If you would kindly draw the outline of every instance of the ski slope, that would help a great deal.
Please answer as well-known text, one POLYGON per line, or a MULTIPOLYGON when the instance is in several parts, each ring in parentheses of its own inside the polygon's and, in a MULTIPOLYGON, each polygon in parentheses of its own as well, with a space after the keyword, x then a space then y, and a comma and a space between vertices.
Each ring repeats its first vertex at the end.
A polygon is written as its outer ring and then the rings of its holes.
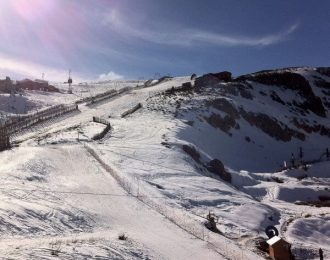
MULTIPOLYGON (((330 212, 328 207, 314 207, 298 202, 313 203, 321 196, 329 196, 329 162, 325 161, 309 165, 307 171, 303 169, 286 169, 274 173, 295 148, 304 143, 295 139, 286 143, 272 138, 256 127, 248 124, 241 117, 238 121, 241 128, 224 132, 210 125, 205 118, 213 112, 224 116, 224 112, 205 106, 205 102, 221 97, 249 111, 266 112, 284 122, 292 112, 261 94, 260 91, 275 91, 277 87, 268 87, 258 84, 254 85, 254 100, 231 96, 222 92, 226 85, 207 88, 205 92, 164 94, 166 90, 179 87, 184 83, 190 81, 190 77, 179 77, 145 88, 136 88, 117 96, 92 105, 80 104, 79 111, 53 120, 44 122, 16 134, 13 138, 16 147, 0 154, 1 187, 0 234, 2 239, 0 254, 4 259, 53 259, 54 255, 64 259, 261 259, 266 255, 256 248, 257 241, 266 239, 264 229, 269 225, 274 225, 280 230, 281 236, 293 244, 293 251, 304 259, 317 259, 318 246, 322 246, 326 256, 330 253, 328 241, 330 212), (227 182, 207 170, 206 163, 215 158, 221 159, 231 176, 231 182, 227 182), (91 121, 95 115, 111 122, 111 131, 98 141, 93 141, 93 137, 104 129, 103 125, 91 121), (205 228, 206 216, 210 211, 218 217, 217 224, 220 234, 214 233, 205 228), (194 146, 201 155, 197 162, 182 149, 183 145, 194 146), (142 108, 124 118, 120 115, 138 104, 142 103, 142 108), (117 238, 124 233, 128 239, 122 241, 117 238), (246 142, 246 136, 251 138, 251 142, 246 142), (270 144, 271 149, 267 149, 266 144, 270 144)), ((305 141, 314 148, 327 143, 327 137, 311 133, 305 141)), ((312 119, 328 125, 328 119, 311 115, 312 119)), ((107 83, 98 85, 100 89, 107 90, 107 83)), ((280 90, 279 94, 284 100, 286 90, 280 90)), ((286 96, 288 101, 295 97, 293 92, 286 96)))

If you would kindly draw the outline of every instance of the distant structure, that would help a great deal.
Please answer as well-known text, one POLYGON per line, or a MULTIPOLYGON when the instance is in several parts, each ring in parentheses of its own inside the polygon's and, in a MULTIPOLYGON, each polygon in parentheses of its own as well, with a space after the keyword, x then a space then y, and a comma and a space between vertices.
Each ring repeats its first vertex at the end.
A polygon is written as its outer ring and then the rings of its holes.
POLYGON ((286 241, 278 236, 273 236, 273 237, 266 241, 269 246, 269 253, 270 257, 274 260, 292 260, 293 258, 291 251, 291 244, 286 241))
POLYGON ((14 82, 9 78, 11 77, 6 77, 6 79, 2 80, 0 78, 0 92, 7 93, 13 95, 22 90, 34 90, 52 92, 59 92, 59 89, 51 85, 50 86, 48 80, 44 80, 44 73, 42 79, 37 79, 33 80, 27 79, 19 80, 14 82))
POLYGON ((52 92, 59 92, 59 90, 55 87, 51 85, 49 85, 48 81, 37 79, 33 81, 34 80, 27 79, 23 79, 25 80, 17 81, 16 83, 16 87, 17 89, 28 90, 34 90, 52 92))
POLYGON ((324 260, 323 250, 320 248, 319 249, 319 254, 320 260, 324 260))
POLYGON ((11 79, 7 76, 4 80, 0 80, 0 92, 11 93, 14 91, 15 91, 15 87, 11 79))
POLYGON ((68 80, 69 88, 68 93, 71 94, 73 93, 72 88, 72 83, 73 81, 71 77, 71 70, 69 70, 69 76, 68 80))
POLYGON ((43 72, 42 75, 41 79, 35 79, 34 82, 47 85, 48 87, 49 82, 48 81, 43 78, 45 78, 45 74, 43 72))

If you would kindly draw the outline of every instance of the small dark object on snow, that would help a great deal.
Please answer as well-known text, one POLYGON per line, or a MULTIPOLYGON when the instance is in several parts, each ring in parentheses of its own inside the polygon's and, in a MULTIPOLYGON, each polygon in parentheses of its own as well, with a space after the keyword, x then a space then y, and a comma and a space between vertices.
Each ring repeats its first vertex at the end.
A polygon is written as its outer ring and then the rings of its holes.
POLYGON ((127 240, 128 237, 123 233, 124 234, 120 234, 118 237, 119 240, 127 240))
POLYGON ((275 236, 278 236, 279 234, 278 230, 273 226, 267 226, 265 230, 266 235, 270 238, 268 239, 270 239, 275 236))
POLYGON ((221 233, 218 229, 216 225, 217 219, 217 218, 214 213, 209 212, 208 216, 207 214, 207 218, 208 222, 205 225, 207 228, 213 232, 217 233, 221 233))

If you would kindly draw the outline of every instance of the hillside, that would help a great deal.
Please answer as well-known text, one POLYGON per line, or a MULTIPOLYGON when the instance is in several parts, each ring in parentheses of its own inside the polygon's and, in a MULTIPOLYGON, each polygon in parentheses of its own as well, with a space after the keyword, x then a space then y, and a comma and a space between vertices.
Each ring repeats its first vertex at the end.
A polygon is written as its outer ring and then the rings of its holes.
POLYGON ((241 76, 227 83, 207 84, 211 81, 209 75, 198 78, 194 88, 179 89, 167 92, 152 101, 151 109, 170 110, 180 121, 187 122, 188 126, 178 133, 179 137, 197 146, 200 151, 208 158, 219 158, 229 167, 235 170, 272 171, 279 169, 283 166, 283 161, 291 162, 291 153, 298 159, 299 147, 303 148, 304 160, 318 159, 326 150, 330 135, 329 113, 330 105, 330 77, 326 75, 327 70, 323 73, 310 69, 287 69, 268 72, 263 72, 241 76))
MULTIPOLYGON (((80 102, 78 112, 37 124, 12 136, 14 148, 0 153, 1 188, 0 232, 3 242, 0 247, 0 253, 6 259, 18 258, 53 259, 54 254, 63 259, 82 259, 87 258, 110 259, 263 259, 267 255, 260 250, 266 238, 264 231, 268 225, 276 226, 284 238, 292 244, 294 254, 302 259, 318 259, 318 248, 323 248, 326 256, 330 254, 330 248, 327 240, 330 234, 329 188, 330 166, 325 150, 329 148, 330 126, 329 114, 330 104, 330 68, 288 68, 245 75, 222 82, 214 73, 192 79, 188 77, 170 78, 143 88, 133 88, 121 94, 94 104, 80 102), (92 117, 100 117, 111 124, 111 129, 100 141, 93 138, 105 129, 104 125, 92 121, 92 117), (218 234, 205 227, 206 217, 211 211, 216 215, 218 234), (141 103, 142 107, 131 114, 124 113, 141 103), (123 233, 127 236, 127 240, 117 239, 123 233), (292 167, 292 152, 296 168, 292 167)), ((77 101, 80 93, 92 86, 81 85, 76 98, 63 93, 46 94, 58 102, 65 100, 77 101)), ((94 83, 95 89, 109 91, 109 83, 94 83)), ((29 102, 38 101, 33 91, 29 102)), ((117 88, 136 83, 122 82, 117 88)))

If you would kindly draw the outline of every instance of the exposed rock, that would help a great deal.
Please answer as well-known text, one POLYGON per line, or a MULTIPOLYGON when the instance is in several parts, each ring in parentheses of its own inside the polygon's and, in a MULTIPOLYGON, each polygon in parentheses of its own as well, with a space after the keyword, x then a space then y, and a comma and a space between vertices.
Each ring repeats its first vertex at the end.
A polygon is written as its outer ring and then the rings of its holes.
POLYGON ((314 83, 315 85, 321 88, 328 89, 330 90, 330 82, 328 82, 322 79, 318 79, 320 80, 315 80, 314 83))
POLYGON ((330 137, 330 128, 327 127, 319 124, 310 125, 305 122, 299 121, 295 116, 292 121, 293 124, 298 128, 303 130, 307 133, 318 133, 321 135, 325 135, 329 137, 330 137))
POLYGON ((317 72, 325 76, 326 76, 330 77, 330 67, 320 67, 316 69, 317 72))
POLYGON ((326 135, 330 137, 330 128, 328 128, 322 125, 320 131, 320 135, 326 135))
POLYGON ((285 102, 279 97, 275 91, 272 91, 271 95, 270 95, 272 99, 273 100, 283 105, 285 105, 285 102))
POLYGON ((240 88, 239 91, 241 97, 248 99, 253 100, 254 97, 250 91, 244 88, 240 88))
POLYGON ((234 118, 228 115, 227 115, 224 117, 218 114, 212 113, 211 116, 207 117, 205 117, 205 119, 210 125, 223 131, 227 133, 229 133, 229 130, 235 127, 237 123, 236 122, 234 118))
POLYGON ((223 72, 216 73, 212 73, 212 75, 216 77, 220 80, 226 82, 230 82, 232 79, 232 73, 227 71, 223 71, 223 72))
POLYGON ((308 81, 304 77, 299 74, 291 72, 286 71, 282 72, 274 71, 267 72, 259 72, 252 74, 245 75, 236 79, 240 81, 244 81, 248 80, 257 82, 266 85, 273 85, 286 87, 286 89, 290 89, 298 91, 303 95, 301 96, 307 97, 314 94, 308 81))
POLYGON ((191 156, 193 160, 199 163, 200 163, 200 155, 198 151, 192 146, 187 145, 183 145, 182 147, 183 151, 184 151, 189 155, 191 156))
POLYGON ((232 103, 226 99, 224 98, 219 98, 217 99, 211 100, 207 102, 207 106, 211 106, 217 109, 226 113, 232 117, 237 119, 238 117, 239 119, 239 113, 232 103))
MULTIPOLYGON (((326 117, 326 112, 321 99, 315 95, 308 81, 304 77, 299 74, 293 72, 283 71, 265 71, 263 72, 259 72, 242 76, 236 79, 238 81, 243 82, 248 80, 257 82, 266 85, 272 85, 281 86, 298 92, 306 101, 301 104, 300 107, 306 110, 309 110, 313 112, 317 115, 322 117, 326 117)), ((273 96, 273 100, 281 101, 274 96, 273 96)))
POLYGON ((178 93, 183 92, 190 92, 192 93, 194 88, 193 87, 191 83, 192 82, 186 82, 181 85, 181 87, 175 87, 177 88, 172 87, 172 88, 165 91, 165 94, 170 95, 175 95, 178 91, 178 93))
POLYGON ((321 98, 319 97, 314 96, 309 98, 303 103, 303 107, 313 112, 317 115, 322 117, 326 117, 326 111, 323 105, 321 98))
POLYGON ((195 83, 195 87, 202 87, 210 85, 215 85, 221 82, 217 77, 212 74, 207 74, 200 77, 196 78, 195 83))
POLYGON ((206 74, 200 77, 196 78, 195 85, 197 87, 201 87, 211 85, 215 85, 221 82, 228 82, 232 80, 232 75, 231 73, 227 71, 223 71, 223 72, 216 73, 212 73, 206 74))
POLYGON ((223 93, 221 94, 225 95, 228 94, 234 96, 238 96, 239 94, 238 88, 237 87, 237 83, 235 83, 231 82, 227 84, 222 86, 222 91, 223 93))
POLYGON ((265 133, 274 138, 285 142, 291 141, 293 137, 303 141, 305 140, 305 135, 302 133, 295 130, 291 129, 286 126, 281 126, 280 122, 277 121, 277 119, 269 117, 268 115, 261 113, 246 112, 244 109, 240 109, 240 113, 244 119, 252 125, 257 127, 265 133))
POLYGON ((330 96, 330 90, 326 91, 327 90, 322 90, 322 93, 327 96, 330 96))
POLYGON ((183 92, 185 90, 191 90, 193 86, 192 86, 191 82, 187 82, 182 84, 182 88, 183 92))
POLYGON ((215 174, 225 181, 231 183, 231 174, 225 170, 223 163, 219 160, 217 159, 213 159, 206 166, 209 171, 215 174))

